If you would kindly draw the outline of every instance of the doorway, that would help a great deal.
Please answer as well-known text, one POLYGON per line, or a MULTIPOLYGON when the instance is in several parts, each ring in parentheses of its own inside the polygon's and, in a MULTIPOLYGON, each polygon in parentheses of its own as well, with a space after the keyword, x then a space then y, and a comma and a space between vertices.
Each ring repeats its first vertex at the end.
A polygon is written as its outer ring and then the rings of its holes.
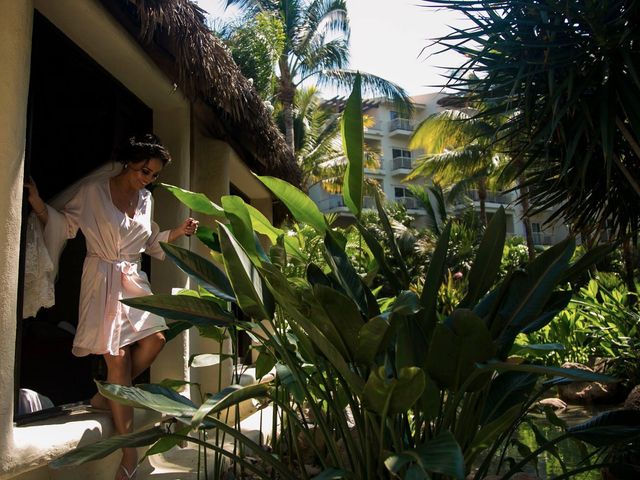
MULTIPOLYGON (((153 111, 92 59, 42 15, 36 12, 34 17, 25 173, 35 180, 42 198, 47 201, 96 168, 110 160, 115 147, 131 136, 153 131, 153 111)), ((84 239, 80 231, 76 238, 69 241, 61 257, 56 285, 56 303, 52 308, 40 310, 36 316, 24 319, 19 306, 16 352, 16 396, 19 388, 28 388, 46 396, 58 407, 90 398, 95 392, 93 379, 104 377, 104 368, 97 356, 75 357, 71 354, 73 333, 78 321, 78 305, 82 267, 85 253, 84 239)), ((21 279, 24 271, 25 229, 28 210, 23 215, 20 268, 21 279)), ((142 267, 149 273, 147 260, 142 267)), ((21 307, 22 292, 18 292, 21 307)))

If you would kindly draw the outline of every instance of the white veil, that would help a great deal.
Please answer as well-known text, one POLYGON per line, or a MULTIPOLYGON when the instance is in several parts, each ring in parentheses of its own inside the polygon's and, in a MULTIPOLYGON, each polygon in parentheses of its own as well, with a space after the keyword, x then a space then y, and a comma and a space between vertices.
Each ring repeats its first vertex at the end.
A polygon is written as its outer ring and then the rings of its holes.
POLYGON ((77 193, 81 186, 88 182, 114 176, 121 171, 122 165, 116 162, 107 162, 54 196, 47 204, 48 212, 48 221, 45 229, 32 211, 27 221, 23 302, 23 318, 34 317, 40 308, 49 308, 55 304, 54 285, 57 275, 60 256, 66 244, 66 223, 63 215, 59 213, 70 199, 77 193))

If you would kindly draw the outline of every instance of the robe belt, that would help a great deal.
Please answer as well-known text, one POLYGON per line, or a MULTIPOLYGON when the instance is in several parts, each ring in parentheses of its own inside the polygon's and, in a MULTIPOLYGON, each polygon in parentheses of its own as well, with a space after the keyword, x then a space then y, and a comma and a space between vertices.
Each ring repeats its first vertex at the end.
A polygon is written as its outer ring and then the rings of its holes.
MULTIPOLYGON (((96 258, 105 263, 110 264, 108 275, 109 292, 107 296, 106 313, 110 320, 116 320, 123 321, 125 317, 129 318, 130 307, 120 302, 121 299, 131 296, 137 296, 135 291, 140 289, 132 277, 137 276, 140 259, 140 254, 123 255, 117 259, 107 259, 93 252, 88 252, 86 258, 96 258), (126 296, 122 295, 126 291, 130 294, 126 296)), ((146 295, 148 292, 141 291, 140 295, 146 295)))

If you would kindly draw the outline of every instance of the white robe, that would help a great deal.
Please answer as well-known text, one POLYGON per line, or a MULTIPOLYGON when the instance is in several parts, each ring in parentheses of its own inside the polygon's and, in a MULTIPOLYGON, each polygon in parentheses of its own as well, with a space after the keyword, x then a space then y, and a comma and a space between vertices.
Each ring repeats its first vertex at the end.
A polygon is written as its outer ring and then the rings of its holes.
POLYGON ((109 177, 98 177, 82 184, 60 212, 48 204, 48 221, 44 230, 44 235, 47 245, 63 246, 66 239, 73 238, 80 227, 86 239, 87 255, 84 262, 81 286, 78 325, 72 350, 75 355, 104 354, 118 355, 121 347, 155 332, 167 328, 164 319, 152 313, 128 307, 119 301, 124 298, 150 295, 151 291, 146 274, 140 270, 140 254, 144 252, 162 260, 165 256, 158 242, 168 242, 169 231, 160 232, 156 223, 152 221, 152 195, 145 189, 139 191, 137 207, 133 218, 117 209, 112 201, 109 186, 109 177))

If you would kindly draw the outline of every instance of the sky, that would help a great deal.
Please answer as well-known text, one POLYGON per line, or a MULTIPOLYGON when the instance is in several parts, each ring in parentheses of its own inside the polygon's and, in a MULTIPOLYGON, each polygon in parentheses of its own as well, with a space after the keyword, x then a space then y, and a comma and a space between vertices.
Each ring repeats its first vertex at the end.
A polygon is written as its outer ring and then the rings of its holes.
MULTIPOLYGON (((446 71, 438 67, 452 68, 462 64, 460 56, 450 53, 433 55, 439 47, 432 47, 423 51, 430 43, 430 39, 449 33, 449 25, 462 26, 465 22, 448 11, 426 8, 423 0, 346 0, 351 27, 350 68, 377 75, 394 82, 403 87, 411 96, 438 91, 437 85, 443 84, 441 75, 446 71)), ((197 0, 198 4, 210 13, 212 18, 228 18, 233 16, 234 11, 224 11, 225 0, 197 0)), ((336 93, 326 89, 325 94, 330 96, 336 93)))

